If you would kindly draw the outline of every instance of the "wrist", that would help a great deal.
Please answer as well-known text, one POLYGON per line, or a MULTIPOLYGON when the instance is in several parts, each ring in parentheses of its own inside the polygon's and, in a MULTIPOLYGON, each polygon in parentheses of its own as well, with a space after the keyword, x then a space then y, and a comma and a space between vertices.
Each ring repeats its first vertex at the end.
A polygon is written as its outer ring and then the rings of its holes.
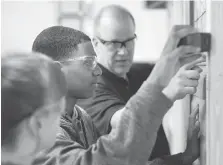
POLYGON ((175 98, 173 94, 172 95, 173 91, 172 93, 168 88, 169 87, 167 87, 163 89, 162 92, 167 98, 173 102, 175 102, 176 99, 175 98))

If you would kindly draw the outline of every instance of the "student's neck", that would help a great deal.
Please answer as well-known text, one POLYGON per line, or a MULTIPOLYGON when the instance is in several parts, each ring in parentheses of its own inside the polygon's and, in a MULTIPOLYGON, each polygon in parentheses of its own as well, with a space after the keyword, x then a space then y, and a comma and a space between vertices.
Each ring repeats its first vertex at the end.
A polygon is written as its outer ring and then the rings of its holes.
POLYGON ((73 109, 77 101, 77 99, 73 97, 67 95, 65 99, 66 99, 66 106, 65 111, 68 115, 72 116, 73 114, 73 109))

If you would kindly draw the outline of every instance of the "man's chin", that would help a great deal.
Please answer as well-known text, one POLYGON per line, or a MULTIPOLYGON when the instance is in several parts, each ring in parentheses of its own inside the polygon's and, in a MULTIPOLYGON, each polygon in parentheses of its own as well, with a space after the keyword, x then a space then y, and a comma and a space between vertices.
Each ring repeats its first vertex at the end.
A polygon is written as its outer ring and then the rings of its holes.
POLYGON ((130 68, 128 67, 120 67, 115 69, 115 74, 118 76, 123 77, 124 76, 129 72, 130 68))
POLYGON ((75 92, 71 95, 69 96, 72 96, 77 99, 87 99, 93 96, 94 90, 90 90, 86 91, 86 88, 84 92, 84 90, 79 91, 81 90, 75 92))

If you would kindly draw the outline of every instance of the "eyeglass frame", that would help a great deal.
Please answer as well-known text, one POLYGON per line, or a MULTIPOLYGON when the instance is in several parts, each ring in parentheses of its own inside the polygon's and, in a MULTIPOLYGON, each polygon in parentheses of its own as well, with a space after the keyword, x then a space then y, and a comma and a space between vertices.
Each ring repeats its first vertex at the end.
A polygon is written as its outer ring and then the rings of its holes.
POLYGON ((121 48, 124 46, 126 48, 127 48, 126 43, 133 40, 137 39, 137 35, 135 34, 133 35, 135 36, 124 41, 116 41, 118 40, 109 41, 102 39, 99 37, 98 36, 96 37, 104 46, 108 47, 109 46, 105 44, 107 43, 111 43, 115 44, 116 43, 120 43, 121 44, 119 48, 116 48, 113 50, 121 48))
POLYGON ((71 59, 60 61, 55 61, 61 63, 68 62, 81 61, 85 61, 86 58, 94 58, 93 61, 93 66, 89 68, 89 66, 84 65, 91 70, 94 70, 97 66, 98 65, 97 60, 97 56, 93 56, 85 55, 87 56, 82 56, 73 58, 71 59))

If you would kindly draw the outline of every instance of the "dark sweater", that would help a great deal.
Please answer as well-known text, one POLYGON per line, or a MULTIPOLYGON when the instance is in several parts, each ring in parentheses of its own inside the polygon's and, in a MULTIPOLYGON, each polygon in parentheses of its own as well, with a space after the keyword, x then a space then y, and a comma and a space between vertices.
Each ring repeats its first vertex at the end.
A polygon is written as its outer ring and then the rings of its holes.
MULTIPOLYGON (((142 65, 144 64, 138 64, 133 65, 129 73, 127 74, 128 80, 119 77, 109 71, 101 65, 99 64, 102 70, 102 75, 98 79, 98 85, 94 93, 93 97, 83 100, 78 100, 78 105, 85 109, 87 113, 91 116, 97 128, 101 135, 107 134, 111 131, 110 122, 111 118, 114 114, 116 112, 120 109, 125 106, 129 99, 135 94, 142 84, 146 79, 151 71, 153 66, 152 64, 142 65)), ((147 159, 152 160, 155 158, 170 154, 168 142, 162 125, 161 124, 157 134, 157 138, 151 154, 147 159)))

